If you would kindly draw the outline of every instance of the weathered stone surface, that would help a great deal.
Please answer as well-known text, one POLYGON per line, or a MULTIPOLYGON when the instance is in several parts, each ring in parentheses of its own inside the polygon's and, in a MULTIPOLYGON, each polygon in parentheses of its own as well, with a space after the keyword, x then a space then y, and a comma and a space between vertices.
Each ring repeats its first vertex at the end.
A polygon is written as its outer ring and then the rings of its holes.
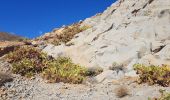
POLYGON ((64 53, 65 49, 65 46, 63 45, 57 46, 51 45, 53 44, 48 44, 43 50, 43 52, 48 53, 48 55, 58 58, 56 57, 63 57, 64 56, 65 58, 66 54, 65 51, 64 53))
MULTIPOLYGON (((165 64, 170 65, 170 54, 169 50, 170 38, 170 0, 119 0, 113 4, 109 7, 103 13, 99 14, 87 19, 81 23, 81 26, 85 25, 89 25, 92 27, 87 30, 75 35, 75 38, 71 40, 68 44, 75 44, 73 45, 63 45, 55 46, 50 44, 45 47, 43 51, 54 57, 64 56, 68 56, 72 58, 75 63, 78 63, 89 68, 103 67, 101 68, 105 70, 100 74, 87 80, 89 84, 83 85, 78 85, 59 83, 50 84, 46 83, 40 78, 38 76, 34 79, 26 79, 18 75, 16 75, 13 82, 7 83, 3 86, 7 88, 6 93, 7 100, 16 100, 20 99, 33 100, 87 100, 119 100, 113 91, 116 87, 125 85, 129 87, 130 95, 123 98, 120 100, 147 100, 149 96, 152 98, 156 97, 160 95, 159 90, 161 89, 165 90, 170 91, 169 87, 165 88, 157 85, 151 86, 144 84, 139 85, 130 79, 122 79, 122 77, 127 76, 136 77, 136 73, 133 69, 133 64, 138 63, 149 65, 160 65, 165 64), (90 84, 98 82, 98 84, 90 84)), ((56 29, 52 32, 45 35, 47 38, 52 39, 55 35, 60 33, 63 29, 63 28, 56 29)), ((91 69, 93 71, 97 69, 91 69)))
POLYGON ((151 2, 148 0, 119 0, 113 4, 109 7, 102 13, 94 16, 83 21, 81 25, 88 25, 93 26, 87 30, 76 35, 76 37, 69 42, 75 44, 70 46, 60 46, 49 49, 45 48, 48 54, 50 54, 55 57, 58 57, 58 55, 66 55, 72 58, 74 62, 89 67, 99 66, 106 70, 110 68, 114 62, 115 62, 127 69, 124 73, 128 73, 133 76, 135 72, 133 70, 132 66, 136 63, 153 64, 157 65, 158 64, 169 64, 170 54, 169 49, 170 31, 169 27, 170 27, 170 0, 154 0, 151 2))
POLYGON ((100 83, 105 82, 103 83, 107 82, 105 83, 109 82, 113 81, 113 80, 122 78, 124 75, 125 74, 121 71, 120 71, 107 70, 103 72, 95 77, 95 79, 97 83, 100 83))
POLYGON ((146 65, 150 66, 148 65, 157 65, 155 66, 164 64, 169 65, 170 65, 170 61, 168 60, 163 60, 159 58, 156 56, 149 54, 151 55, 147 55, 143 57, 141 57, 143 58, 139 60, 138 63, 146 65))
POLYGON ((164 60, 170 60, 170 45, 166 45, 161 51, 156 54, 155 55, 161 59, 164 60))

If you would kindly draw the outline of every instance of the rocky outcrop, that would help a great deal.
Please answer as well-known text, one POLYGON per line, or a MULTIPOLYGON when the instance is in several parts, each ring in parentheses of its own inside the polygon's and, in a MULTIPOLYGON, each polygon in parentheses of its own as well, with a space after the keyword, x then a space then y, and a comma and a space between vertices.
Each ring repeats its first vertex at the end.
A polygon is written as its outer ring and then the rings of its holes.
POLYGON ((170 0, 119 0, 113 4, 106 10, 102 13, 87 19, 83 21, 81 25, 88 25, 92 27, 80 33, 75 35, 74 37, 69 43, 74 44, 68 46, 64 45, 56 46, 49 45, 43 50, 54 57, 63 56, 68 56, 72 58, 75 63, 79 63, 85 66, 90 67, 97 67, 95 66, 101 67, 106 70, 107 70, 111 67, 113 63, 117 63, 123 67, 121 71, 125 72, 125 75, 129 75, 135 76, 133 70, 133 64, 137 63, 160 64, 170 64, 169 53, 169 49, 170 31, 169 27, 170 27, 170 0))
MULTIPOLYGON (((165 64, 170 65, 170 0, 119 0, 113 4, 106 10, 102 13, 86 19, 77 25, 78 27, 89 26, 88 29, 71 35, 68 40, 72 40, 66 43, 58 44, 59 38, 62 40, 69 37, 66 37, 60 34, 70 32, 70 27, 68 31, 62 31, 68 28, 66 27, 60 28, 48 33, 34 41, 31 42, 31 45, 39 48, 46 52, 50 55, 54 57, 65 56, 71 57, 74 62, 89 67, 88 70, 93 71, 102 68, 101 74, 96 76, 88 77, 84 84, 79 85, 67 84, 61 82, 59 83, 46 83, 39 75, 35 76, 35 79, 29 79, 22 77, 19 75, 14 75, 13 81, 11 83, 11 78, 6 75, 3 75, 0 73, 0 85, 5 83, 5 85, 0 88, 0 99, 8 100, 28 99, 35 100, 39 100, 60 99, 65 100, 69 99, 74 100, 80 100, 78 99, 87 100, 91 99, 104 100, 102 99, 108 100, 112 99, 125 100, 143 100, 148 99, 148 97, 154 98, 159 96, 161 94, 157 91, 163 90, 170 91, 170 87, 162 87, 157 85, 151 86, 144 84, 138 85, 136 82, 136 73, 133 69, 133 65, 137 63, 148 65, 160 65, 165 64), (129 91, 127 93, 126 89, 118 89, 118 92, 114 92, 118 87, 122 87, 126 86, 129 91), (50 44, 46 44, 46 42, 56 42, 52 40, 57 40, 57 46, 50 44), (119 97, 126 96, 123 98, 119 97)), ((0 60, 0 72, 2 71, 3 73, 10 72, 11 65, 4 61, 0 60)), ((9 51, 7 45, 0 42, 0 48, 5 48, 2 50, 0 49, 0 56, 5 54, 9 51)))
MULTIPOLYGON (((83 64, 87 66, 96 66, 107 67, 111 66, 113 62, 117 62, 126 65, 130 63, 134 59, 140 59, 144 56, 148 54, 153 54, 157 51, 153 51, 155 50, 161 51, 161 50, 167 43, 170 38, 170 28, 169 30, 170 22, 170 1, 166 0, 162 1, 163 0, 119 0, 101 14, 91 17, 93 18, 88 18, 84 21, 83 21, 82 25, 89 25, 93 27, 85 31, 80 33, 75 36, 76 38, 72 39, 71 43, 75 44, 69 47, 65 46, 60 46, 55 48, 62 48, 62 52, 70 56, 75 62, 83 64)), ((58 51, 53 49, 53 50, 49 52, 52 52, 58 51)))

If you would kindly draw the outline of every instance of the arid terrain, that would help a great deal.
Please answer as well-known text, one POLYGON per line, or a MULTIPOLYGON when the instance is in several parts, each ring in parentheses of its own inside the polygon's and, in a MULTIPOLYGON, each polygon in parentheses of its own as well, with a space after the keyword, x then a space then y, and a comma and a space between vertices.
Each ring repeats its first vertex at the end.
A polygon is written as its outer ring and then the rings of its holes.
POLYGON ((95 15, 82 21, 66 26, 60 28, 56 28, 50 32, 31 40, 27 39, 20 39, 20 37, 15 36, 4 33, 0 33, 0 100, 77 100, 170 100, 170 23, 170 0, 119 0, 114 3, 103 12, 95 15))

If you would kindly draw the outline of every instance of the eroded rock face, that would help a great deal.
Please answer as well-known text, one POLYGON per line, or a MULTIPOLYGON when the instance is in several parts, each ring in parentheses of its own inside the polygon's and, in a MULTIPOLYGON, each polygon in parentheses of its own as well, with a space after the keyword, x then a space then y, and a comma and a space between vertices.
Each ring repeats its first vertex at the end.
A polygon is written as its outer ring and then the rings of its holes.
MULTIPOLYGON (((82 22, 82 25, 89 25, 93 27, 76 35, 75 38, 69 42, 75 45, 67 46, 60 46, 49 49, 44 49, 44 51, 54 55, 51 56, 58 57, 59 52, 57 50, 61 50, 64 55, 72 58, 75 63, 79 63, 82 65, 90 67, 98 66, 104 69, 108 69, 115 62, 120 64, 124 67, 132 68, 133 64, 132 64, 135 59, 135 63, 145 62, 149 62, 149 64, 158 64, 154 62, 159 61, 159 64, 166 62, 170 62, 169 57, 169 46, 168 46, 170 38, 170 1, 168 0, 119 0, 102 13, 87 19, 82 22), (158 58, 156 54, 158 54, 158 58)), ((125 70, 125 72, 134 73, 133 71, 125 70)))

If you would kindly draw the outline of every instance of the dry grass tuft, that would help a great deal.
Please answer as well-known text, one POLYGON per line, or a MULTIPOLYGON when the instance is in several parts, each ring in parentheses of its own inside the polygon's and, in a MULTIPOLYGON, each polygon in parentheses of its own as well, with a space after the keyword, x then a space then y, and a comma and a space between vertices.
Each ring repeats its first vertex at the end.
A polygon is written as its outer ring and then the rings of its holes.
POLYGON ((127 87, 123 86, 121 86, 115 89, 115 93, 118 98, 122 98, 128 95, 129 95, 129 91, 127 87))
POLYGON ((138 75, 139 73, 139 78, 138 82, 139 84, 142 83, 148 83, 150 85, 158 84, 162 86, 166 87, 170 86, 170 67, 167 65, 158 66, 150 65, 152 66, 147 66, 140 64, 136 64, 135 63, 134 68, 137 72, 138 75))

